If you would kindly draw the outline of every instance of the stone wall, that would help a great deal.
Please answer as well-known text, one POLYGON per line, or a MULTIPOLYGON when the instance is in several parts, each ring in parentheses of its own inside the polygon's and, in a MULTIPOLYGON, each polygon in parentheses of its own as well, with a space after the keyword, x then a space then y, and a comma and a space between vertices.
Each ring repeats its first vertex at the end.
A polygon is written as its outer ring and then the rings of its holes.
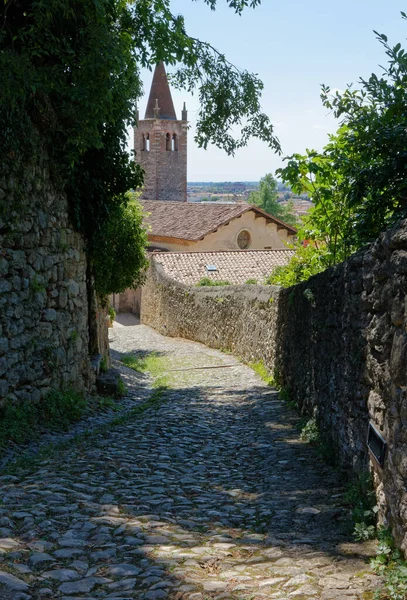
POLYGON ((166 335, 187 337, 217 348, 229 349, 247 361, 263 360, 270 371, 276 370, 281 381, 304 414, 315 415, 326 438, 333 444, 342 467, 358 472, 369 467, 374 471, 381 521, 391 523, 396 539, 407 554, 407 298, 407 220, 398 227, 384 234, 368 249, 355 255, 349 260, 290 289, 255 286, 208 288, 187 287, 163 276, 154 263, 144 289, 141 319, 166 335), (380 468, 367 449, 366 438, 369 421, 373 422, 387 441, 388 447, 384 468, 380 468))
POLYGON ((155 328, 164 335, 187 338, 201 342, 211 347, 228 350, 243 358, 248 362, 262 360, 270 366, 275 362, 278 287, 272 286, 247 285, 212 287, 198 287, 188 286, 170 279, 163 271, 161 265, 152 258, 148 276, 143 288, 143 294, 141 308, 141 321, 155 328))
POLYGON ((107 352, 107 330, 104 311, 97 303, 87 272, 87 264, 83 238, 71 227, 66 196, 56 191, 51 182, 45 156, 16 177, 11 175, 0 180, 0 407, 7 401, 37 402, 52 388, 71 386, 82 391, 92 389, 95 375, 91 365, 90 352, 107 352))
POLYGON ((140 316, 142 297, 142 287, 135 288, 137 289, 129 288, 119 294, 113 294, 109 296, 109 304, 115 309, 116 313, 121 313, 125 312, 132 313, 137 317, 141 317, 140 316))
POLYGON ((284 384, 303 409, 316 414, 318 420, 337 450, 342 464, 358 472, 370 463, 375 472, 376 485, 382 520, 391 522, 397 540, 407 554, 407 322, 406 306, 407 296, 407 220, 398 227, 381 236, 368 250, 290 290, 285 290, 280 296, 277 335, 277 362, 284 384), (377 427, 389 444, 384 469, 380 468, 367 451, 366 438, 369 420, 377 427))

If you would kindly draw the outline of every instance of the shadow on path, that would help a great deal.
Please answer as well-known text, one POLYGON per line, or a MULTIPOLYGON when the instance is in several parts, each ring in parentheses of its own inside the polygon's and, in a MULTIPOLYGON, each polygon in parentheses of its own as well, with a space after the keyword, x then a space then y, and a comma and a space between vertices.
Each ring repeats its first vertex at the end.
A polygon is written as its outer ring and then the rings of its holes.
POLYGON ((38 590, 49 587, 52 598, 84 600, 91 598, 192 600, 221 599, 247 600, 268 599, 330 600, 366 598, 377 582, 365 561, 372 548, 351 542, 349 535, 349 516, 341 501, 343 489, 337 473, 324 463, 313 448, 298 439, 297 418, 278 397, 254 372, 231 357, 190 342, 164 338, 143 325, 133 329, 115 327, 113 347, 118 354, 134 350, 166 353, 172 367, 183 363, 189 371, 174 371, 171 388, 159 403, 144 413, 91 438, 85 446, 74 447, 57 460, 44 461, 37 473, 2 480, 1 532, 16 546, 2 558, 6 568, 31 584, 28 593, 34 600, 45 596, 38 590), (210 364, 233 366, 222 369, 190 369, 210 364))

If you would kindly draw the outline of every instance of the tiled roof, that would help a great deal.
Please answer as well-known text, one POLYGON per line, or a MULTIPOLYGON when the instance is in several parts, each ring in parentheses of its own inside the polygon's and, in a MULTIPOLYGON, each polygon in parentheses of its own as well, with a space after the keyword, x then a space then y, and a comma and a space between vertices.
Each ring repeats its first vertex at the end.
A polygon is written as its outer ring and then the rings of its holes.
POLYGON ((151 229, 149 233, 154 236, 168 237, 196 241, 215 230, 222 225, 226 225, 231 220, 250 210, 266 218, 270 222, 276 223, 278 227, 287 229, 290 234, 297 233, 294 228, 256 207, 246 203, 226 204, 214 204, 170 201, 142 200, 141 203, 145 212, 149 213, 146 220, 151 229))
POLYGON ((252 250, 184 253, 158 252, 152 254, 153 260, 161 265, 165 273, 170 277, 182 283, 190 285, 197 284, 204 276, 214 280, 228 281, 232 284, 241 284, 250 279, 254 279, 259 283, 264 283, 264 279, 272 272, 275 267, 285 265, 294 254, 293 250, 252 250), (207 265, 216 267, 216 271, 207 270, 207 265))

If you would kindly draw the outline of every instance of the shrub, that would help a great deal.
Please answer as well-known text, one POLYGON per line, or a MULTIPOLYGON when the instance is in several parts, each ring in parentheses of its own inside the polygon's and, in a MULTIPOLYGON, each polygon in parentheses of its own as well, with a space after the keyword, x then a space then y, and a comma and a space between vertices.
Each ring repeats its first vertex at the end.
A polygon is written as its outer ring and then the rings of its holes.
POLYGON ((296 247, 296 254, 290 260, 287 265, 276 267, 271 274, 264 282, 269 285, 278 285, 284 287, 290 287, 308 279, 312 276, 325 270, 327 266, 325 258, 327 252, 310 245, 306 247, 300 246, 296 247))
POLYGON ((350 482, 345 497, 345 501, 350 505, 351 509, 352 518, 354 525, 354 536, 356 540, 361 541, 374 538, 376 533, 376 527, 377 513, 378 509, 376 505, 376 496, 374 490, 372 477, 370 473, 362 473, 355 479, 350 482))
POLYGON ((407 596, 407 563, 404 559, 401 553, 396 547, 390 531, 384 528, 379 528, 377 532, 378 541, 377 556, 371 561, 371 565, 374 571, 383 579, 384 585, 382 589, 377 590, 374 598, 377 600, 405 600, 407 596))
POLYGON ((208 277, 204 277, 200 279, 200 281, 195 285, 200 286, 209 286, 207 287, 216 286, 225 286, 230 285, 232 284, 228 281, 217 280, 213 280, 208 277))
POLYGON ((313 417, 312 419, 308 420, 304 427, 302 428, 300 436, 301 440, 305 441, 311 444, 320 444, 320 434, 318 426, 316 421, 313 417))

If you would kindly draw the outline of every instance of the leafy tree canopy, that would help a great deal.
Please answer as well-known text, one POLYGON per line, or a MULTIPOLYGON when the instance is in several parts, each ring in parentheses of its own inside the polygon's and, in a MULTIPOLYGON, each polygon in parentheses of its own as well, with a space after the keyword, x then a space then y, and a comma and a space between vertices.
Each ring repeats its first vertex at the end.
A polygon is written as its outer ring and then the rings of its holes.
MULTIPOLYGON (((276 173, 299 194, 306 192, 315 205, 303 220, 303 225, 299 231, 299 240, 312 240, 311 250, 298 249, 298 259, 283 269, 277 274, 281 282, 291 285, 301 280, 306 268, 299 269, 298 265, 308 261, 311 275, 318 261, 324 268, 346 259, 349 255, 377 237, 380 232, 407 214, 407 52, 401 48, 401 43, 391 47, 385 35, 375 32, 378 40, 383 45, 388 62, 381 75, 372 74, 369 79, 359 79, 360 89, 355 89, 351 86, 343 93, 337 92, 333 94, 328 86, 322 86, 321 98, 325 107, 333 112, 340 122, 340 126, 336 134, 329 136, 329 142, 321 152, 308 149, 304 155, 295 154, 287 158, 287 165, 276 173)), ((401 13, 403 19, 407 19, 406 13, 401 13)))
POLYGON ((344 158, 345 149, 342 140, 347 130, 347 126, 342 126, 336 135, 330 136, 330 141, 321 154, 312 150, 307 150, 305 155, 296 154, 289 158, 286 168, 277 170, 283 179, 290 182, 294 191, 299 194, 306 192, 313 202, 313 206, 302 219, 302 224, 298 232, 299 241, 312 241, 314 246, 325 253, 325 265, 329 266, 347 258, 358 246, 355 234, 355 225, 357 218, 357 211, 348 205, 348 197, 350 182, 336 165, 344 158))
MULTIPOLYGON (((211 45, 187 35, 183 16, 172 14, 169 0, 4 0, 0 5, 0 108, 2 117, 0 125, 1 176, 12 170, 16 172, 34 156, 39 144, 47 150, 53 169, 54 179, 68 192, 76 224, 86 236, 97 282, 104 290, 103 269, 98 271, 100 256, 98 245, 111 215, 128 202, 126 192, 142 185, 143 173, 129 158, 126 151, 127 128, 135 123, 136 103, 141 94, 140 68, 151 68, 161 60, 178 68, 173 76, 174 84, 189 91, 198 90, 200 105, 196 130, 196 142, 203 148, 212 143, 232 154, 252 136, 260 138, 276 151, 281 149, 268 117, 261 111, 259 99, 263 85, 256 75, 237 69, 211 45)), ((228 0, 229 6, 239 14, 248 6, 255 7, 260 0, 228 0)), ((217 0, 204 0, 213 10, 217 0)))
MULTIPOLYGON (((381 75, 372 74, 369 79, 359 79, 359 90, 349 86, 345 92, 332 94, 329 86, 322 86, 321 98, 324 106, 340 120, 340 127, 336 135, 330 136, 329 142, 321 153, 308 150, 305 155, 296 154, 288 158, 287 167, 276 172, 298 193, 307 192, 316 206, 305 223, 310 238, 324 240, 332 255, 332 262, 337 262, 376 237, 386 227, 407 214, 407 53, 399 43, 391 47, 385 34, 374 33, 384 48, 388 61, 381 75)), ((403 19, 407 19, 406 13, 401 13, 403 19)))
POLYGON ((260 181, 259 189, 250 193, 248 200, 248 202, 258 206, 271 215, 285 222, 290 225, 295 226, 298 224, 296 216, 293 211, 294 206, 292 200, 285 206, 278 202, 278 185, 272 174, 266 174, 260 181))

